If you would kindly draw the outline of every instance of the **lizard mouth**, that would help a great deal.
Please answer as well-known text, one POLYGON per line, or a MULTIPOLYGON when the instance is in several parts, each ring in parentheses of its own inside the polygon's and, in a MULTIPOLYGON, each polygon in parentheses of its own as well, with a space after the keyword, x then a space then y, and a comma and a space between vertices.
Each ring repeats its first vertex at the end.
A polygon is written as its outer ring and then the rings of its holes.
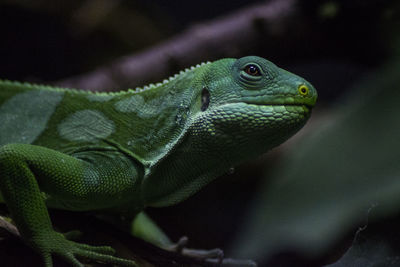
POLYGON ((279 107, 284 107, 303 108, 306 113, 310 112, 312 109, 313 107, 314 106, 306 103, 268 103, 250 102, 244 102, 245 104, 254 106, 270 108, 279 107))
POLYGON ((250 114, 254 114, 251 116, 263 118, 281 117, 285 119, 295 118, 297 120, 302 120, 309 117, 313 106, 305 103, 264 103, 249 101, 243 102, 233 102, 225 104, 214 110, 213 112, 224 114, 226 113, 231 114, 241 114, 245 113, 249 115, 250 114))
POLYGON ((314 107, 313 106, 309 104, 305 103, 267 103, 249 102, 244 102, 245 104, 261 106, 305 106, 310 109, 314 107))
POLYGON ((304 98, 286 98, 274 99, 263 97, 255 98, 257 97, 247 97, 243 98, 242 102, 249 105, 265 106, 274 107, 280 106, 289 107, 301 107, 301 106, 305 107, 309 110, 311 110, 314 106, 316 101, 316 97, 304 98))

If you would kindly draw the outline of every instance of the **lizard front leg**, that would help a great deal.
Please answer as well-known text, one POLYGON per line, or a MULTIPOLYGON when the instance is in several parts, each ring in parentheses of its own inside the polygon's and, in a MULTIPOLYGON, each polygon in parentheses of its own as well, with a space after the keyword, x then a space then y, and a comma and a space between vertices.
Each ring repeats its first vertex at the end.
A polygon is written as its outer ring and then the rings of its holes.
POLYGON ((215 264, 219 266, 232 266, 251 267, 255 267, 256 263, 250 260, 242 260, 238 259, 224 258, 224 254, 222 250, 217 248, 208 250, 187 248, 188 238, 186 237, 181 237, 177 243, 173 243, 166 235, 161 228, 159 228, 155 222, 143 212, 141 212, 133 219, 131 227, 131 233, 135 236, 140 238, 159 247, 168 251, 175 252, 197 260, 215 264))
POLYGON ((122 196, 134 186, 138 176, 138 169, 126 158, 120 158, 115 154, 108 157, 109 153, 81 153, 82 158, 73 157, 44 147, 25 144, 9 144, 0 147, 0 190, 24 241, 40 254, 46 267, 52 267, 52 255, 57 255, 74 266, 83 266, 76 257, 82 257, 97 261, 124 266, 137 266, 134 262, 129 260, 118 258, 111 255, 115 251, 110 247, 99 247, 82 244, 71 241, 53 229, 45 201, 47 197, 59 200, 54 206, 62 208, 61 203, 68 203, 72 210, 75 205, 83 210, 107 208, 107 205, 114 205, 117 200, 115 196, 122 196), (118 177, 111 177, 118 172, 118 177))

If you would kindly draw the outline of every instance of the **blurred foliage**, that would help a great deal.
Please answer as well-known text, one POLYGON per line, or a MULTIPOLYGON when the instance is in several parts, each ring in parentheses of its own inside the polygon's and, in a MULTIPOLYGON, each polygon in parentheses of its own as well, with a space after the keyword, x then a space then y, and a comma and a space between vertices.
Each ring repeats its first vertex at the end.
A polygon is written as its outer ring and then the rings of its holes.
MULTIPOLYGON (((190 237, 190 247, 211 248, 215 247, 230 248, 229 256, 254 258, 263 266, 318 266, 335 262, 350 248, 336 266, 373 266, 387 259, 393 260, 400 256, 395 245, 397 230, 393 221, 398 222, 400 179, 400 74, 399 1, 363 0, 311 0, 298 2, 295 20, 297 26, 282 35, 262 36, 254 49, 242 51, 243 55, 254 54, 268 58, 279 65, 308 79, 316 86, 320 96, 318 105, 309 124, 289 142, 256 161, 239 166, 234 173, 222 177, 187 201, 174 207, 148 211, 175 241, 184 234, 190 237)), ((194 24, 226 13, 258 1, 213 1, 209 0, 190 2, 153 0, 149 1, 98 0, 48 1, 0 0, 0 28, 2 35, 0 46, 0 78, 37 81, 52 81, 87 71, 109 62, 116 57, 138 52, 166 39, 194 24)))
MULTIPOLYGON (((400 248, 400 233, 398 230, 399 218, 395 219, 386 219, 372 225, 367 225, 359 229, 356 234, 353 242, 350 248, 340 260, 328 267, 345 267, 349 266, 354 267, 394 267, 400 265, 400 258, 399 254, 400 248)), ((374 213, 372 209, 370 213, 374 213)))

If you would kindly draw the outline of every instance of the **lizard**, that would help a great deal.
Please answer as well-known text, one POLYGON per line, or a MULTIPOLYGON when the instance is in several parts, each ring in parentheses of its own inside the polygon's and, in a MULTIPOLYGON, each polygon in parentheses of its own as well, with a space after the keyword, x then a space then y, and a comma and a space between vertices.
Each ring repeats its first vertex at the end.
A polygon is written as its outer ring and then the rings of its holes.
POLYGON ((133 260, 125 259, 113 255, 114 251, 110 246, 93 246, 69 240, 68 236, 54 230, 49 214, 48 209, 58 209, 83 212, 90 211, 113 214, 123 214, 132 218, 132 233, 163 248, 171 242, 143 211, 147 207, 166 207, 183 201, 238 163, 257 157, 285 141, 304 126, 317 99, 317 91, 308 81, 277 66, 264 58, 253 56, 238 58, 226 58, 188 68, 160 83, 120 92, 95 92, 0 80, 0 193, 23 240, 40 255, 46 267, 54 266, 52 257, 56 255, 73 266, 83 266, 79 258, 124 266, 138 266, 133 260))

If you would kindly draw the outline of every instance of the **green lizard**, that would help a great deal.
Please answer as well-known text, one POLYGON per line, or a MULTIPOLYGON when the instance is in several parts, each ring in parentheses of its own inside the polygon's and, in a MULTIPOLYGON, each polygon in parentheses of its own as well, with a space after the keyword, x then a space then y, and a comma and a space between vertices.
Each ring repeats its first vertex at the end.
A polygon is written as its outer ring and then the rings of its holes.
POLYGON ((305 124, 316 101, 317 94, 313 86, 304 79, 282 69, 262 58, 251 56, 238 59, 225 59, 199 65, 186 70, 161 83, 142 88, 114 93, 96 93, 0 80, 0 191, 23 240, 42 256, 45 266, 52 266, 52 255, 58 255, 74 266, 83 266, 77 257, 118 265, 137 266, 133 261, 112 256, 112 247, 98 247, 74 242, 54 230, 48 212, 48 208, 76 211, 95 211, 127 215, 133 219, 133 233, 140 237, 159 246, 165 246, 171 243, 142 211, 146 206, 159 207, 172 205, 184 200, 236 164, 255 157, 282 143, 296 132, 305 124))

